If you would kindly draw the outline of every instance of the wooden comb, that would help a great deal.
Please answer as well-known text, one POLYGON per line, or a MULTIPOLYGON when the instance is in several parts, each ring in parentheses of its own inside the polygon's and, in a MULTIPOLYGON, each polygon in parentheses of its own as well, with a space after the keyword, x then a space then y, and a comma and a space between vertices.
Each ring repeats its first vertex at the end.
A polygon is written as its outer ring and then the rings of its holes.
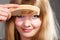
POLYGON ((11 8, 10 7, 11 13, 11 15, 14 16, 20 15, 20 11, 23 10, 28 10, 37 11, 39 14, 40 10, 38 7, 31 5, 20 5, 19 7, 15 9, 11 8))

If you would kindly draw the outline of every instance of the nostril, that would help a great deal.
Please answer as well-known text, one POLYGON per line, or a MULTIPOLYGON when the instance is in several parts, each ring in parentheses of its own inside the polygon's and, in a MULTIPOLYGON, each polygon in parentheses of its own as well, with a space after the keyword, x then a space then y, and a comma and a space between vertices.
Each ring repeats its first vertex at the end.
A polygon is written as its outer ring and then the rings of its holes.
POLYGON ((30 25, 28 24, 24 24, 24 27, 30 27, 30 25))
POLYGON ((26 27, 30 27, 30 24, 29 23, 25 23, 24 26, 26 27))
POLYGON ((26 27, 30 27, 31 25, 31 23, 29 22, 25 22, 24 25, 26 27))

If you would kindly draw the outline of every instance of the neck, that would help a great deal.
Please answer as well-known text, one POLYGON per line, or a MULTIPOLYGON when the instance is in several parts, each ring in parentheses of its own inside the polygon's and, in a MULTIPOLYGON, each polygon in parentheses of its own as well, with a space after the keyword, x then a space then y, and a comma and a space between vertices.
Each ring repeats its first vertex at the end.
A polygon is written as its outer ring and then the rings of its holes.
POLYGON ((21 40, 31 40, 31 38, 27 38, 27 37, 20 36, 21 40))

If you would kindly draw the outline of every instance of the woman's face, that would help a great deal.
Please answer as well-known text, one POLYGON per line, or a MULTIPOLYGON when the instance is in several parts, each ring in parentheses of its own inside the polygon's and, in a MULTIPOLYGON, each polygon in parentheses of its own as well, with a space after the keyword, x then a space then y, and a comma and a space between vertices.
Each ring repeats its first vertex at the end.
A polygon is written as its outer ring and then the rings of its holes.
POLYGON ((33 12, 29 12, 26 11, 22 12, 20 16, 17 16, 15 20, 15 24, 17 29, 20 34, 20 36, 27 37, 32 37, 37 33, 40 28, 41 24, 41 20, 39 16, 40 14, 41 13, 33 12))

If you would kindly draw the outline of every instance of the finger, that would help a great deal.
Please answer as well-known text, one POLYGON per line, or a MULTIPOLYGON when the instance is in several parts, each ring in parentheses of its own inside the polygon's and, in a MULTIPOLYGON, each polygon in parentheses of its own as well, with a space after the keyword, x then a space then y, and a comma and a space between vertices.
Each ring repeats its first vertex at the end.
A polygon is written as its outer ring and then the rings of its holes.
POLYGON ((5 16, 9 17, 8 18, 8 20, 11 16, 11 13, 9 9, 4 8, 0 8, 0 15, 5 16), (4 11, 4 9, 5 9, 5 10, 4 11))
POLYGON ((5 21, 7 20, 7 17, 3 16, 0 16, 0 20, 5 21))
POLYGON ((9 12, 7 20, 8 19, 12 18, 11 17, 11 12, 10 14, 9 12))
POLYGON ((0 10, 0 15, 7 16, 8 16, 8 12, 4 11, 5 10, 0 10))
POLYGON ((17 4, 5 4, 4 7, 7 8, 16 8, 20 6, 17 4))
POLYGON ((1 3, 0 7, 9 8, 13 7, 14 8, 18 7, 20 5, 16 4, 8 4, 2 5, 1 3))
POLYGON ((9 13, 7 12, 11 11, 9 9, 0 7, 0 11, 3 12, 9 13))
POLYGON ((0 16, 4 16, 7 17, 8 20, 11 16, 11 13, 10 12, 8 13, 4 12, 0 12, 0 16))

